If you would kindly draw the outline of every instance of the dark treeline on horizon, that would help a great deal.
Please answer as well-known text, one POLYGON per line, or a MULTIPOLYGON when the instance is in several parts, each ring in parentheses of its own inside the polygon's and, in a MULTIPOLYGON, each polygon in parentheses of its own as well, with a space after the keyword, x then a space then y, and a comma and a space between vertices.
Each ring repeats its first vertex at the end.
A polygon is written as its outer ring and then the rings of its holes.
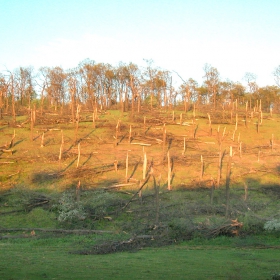
POLYGON ((200 85, 192 78, 185 80, 177 73, 155 67, 151 60, 146 60, 146 67, 140 67, 133 63, 120 63, 114 67, 110 64, 98 63, 87 58, 74 68, 65 70, 60 67, 41 67, 37 72, 31 67, 20 67, 12 71, 7 70, 0 73, 0 119, 6 114, 11 114, 15 117, 20 110, 27 109, 34 107, 41 110, 53 110, 61 112, 68 110, 74 118, 74 112, 79 104, 85 105, 87 109, 93 111, 97 108, 110 109, 119 109, 123 111, 140 112, 143 105, 148 108, 161 107, 169 108, 180 105, 185 112, 191 109, 194 104, 197 108, 201 106, 210 106, 214 110, 220 110, 237 102, 241 105, 253 107, 261 100, 263 111, 273 110, 278 113, 280 109, 280 64, 274 71, 275 85, 268 85, 264 87, 259 87, 256 80, 256 75, 247 72, 244 77, 244 84, 228 80, 221 80, 218 70, 209 64, 205 64, 204 69, 203 81, 200 85), (173 87, 172 75, 176 75, 180 78, 181 82, 178 88, 173 87))

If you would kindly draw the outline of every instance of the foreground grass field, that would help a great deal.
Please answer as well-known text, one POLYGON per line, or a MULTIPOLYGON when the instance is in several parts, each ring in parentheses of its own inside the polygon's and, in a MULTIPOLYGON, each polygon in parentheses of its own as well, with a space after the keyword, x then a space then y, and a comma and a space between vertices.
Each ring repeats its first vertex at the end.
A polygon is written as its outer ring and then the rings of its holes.
POLYGON ((121 253, 106 255, 78 255, 71 252, 94 243, 96 236, 70 236, 57 238, 27 239, 1 240, 0 245, 0 278, 13 280, 52 279, 173 279, 272 279, 273 274, 280 272, 279 264, 280 258, 279 242, 276 237, 232 238, 220 237, 210 241, 197 239, 177 245, 160 248, 143 249, 135 253, 121 253))

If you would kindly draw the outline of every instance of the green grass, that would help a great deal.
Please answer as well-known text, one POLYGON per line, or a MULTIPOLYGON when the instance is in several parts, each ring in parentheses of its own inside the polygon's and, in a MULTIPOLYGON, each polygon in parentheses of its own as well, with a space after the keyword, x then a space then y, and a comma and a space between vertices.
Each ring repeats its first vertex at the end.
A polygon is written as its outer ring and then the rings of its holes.
POLYGON ((56 216, 55 214, 48 211, 46 211, 40 208, 36 208, 31 211, 32 212, 27 213, 27 214, 23 212, 15 214, 5 215, 4 214, 1 218, 1 227, 8 228, 30 227, 51 228, 55 228, 57 225, 56 216))
POLYGON ((145 249, 135 253, 120 253, 108 255, 79 255, 70 253, 82 247, 92 246, 95 236, 70 236, 68 237, 52 239, 4 240, 0 241, 0 256, 1 260, 0 269, 0 279, 26 279, 30 280, 35 279, 173 279, 271 279, 273 273, 279 272, 279 265, 280 251, 272 248, 260 249, 253 243, 248 247, 244 246, 247 241, 236 239, 242 242, 243 247, 237 246, 238 242, 228 238, 218 238, 211 241, 197 239, 197 240, 170 247, 145 249))

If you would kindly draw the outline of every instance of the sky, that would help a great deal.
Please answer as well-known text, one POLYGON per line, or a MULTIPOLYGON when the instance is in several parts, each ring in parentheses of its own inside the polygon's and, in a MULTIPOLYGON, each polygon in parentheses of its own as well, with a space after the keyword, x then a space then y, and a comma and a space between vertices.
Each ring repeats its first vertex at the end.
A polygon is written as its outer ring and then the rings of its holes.
MULTIPOLYGON (((274 78, 272 73, 276 67, 280 65, 280 0, 140 0, 0 0, 0 71, 13 70, 19 67, 33 66, 36 70, 43 66, 55 67, 60 66, 66 69, 75 67, 86 58, 93 60, 97 63, 109 63, 113 66, 117 66, 120 61, 126 63, 133 62, 142 67, 146 66, 145 60, 153 60, 153 66, 164 70, 175 71, 185 80, 192 78, 201 84, 204 76, 203 66, 207 63, 218 69, 222 80, 227 79, 245 84, 244 75, 248 72, 256 74, 258 86, 275 85, 274 78)), ((179 85, 181 81, 175 73, 179 85)))

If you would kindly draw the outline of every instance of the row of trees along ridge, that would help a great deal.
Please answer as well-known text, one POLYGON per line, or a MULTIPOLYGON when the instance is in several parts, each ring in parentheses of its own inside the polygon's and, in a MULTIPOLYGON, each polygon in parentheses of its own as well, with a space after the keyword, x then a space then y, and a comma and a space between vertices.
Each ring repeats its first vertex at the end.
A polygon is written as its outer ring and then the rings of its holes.
POLYGON ((258 86, 255 75, 247 72, 244 77, 244 83, 221 80, 220 75, 217 69, 208 64, 204 66, 204 82, 200 85, 193 79, 184 80, 178 73, 160 69, 153 66, 153 62, 148 59, 146 67, 142 68, 133 63, 126 64, 122 63, 115 67, 109 64, 96 63, 92 60, 86 59, 75 68, 66 70, 60 67, 41 67, 37 73, 32 67, 21 67, 13 71, 3 71, 0 75, 0 120, 4 114, 13 116, 13 121, 16 122, 16 115, 25 110, 30 110, 35 105, 42 115, 44 110, 52 110, 60 114, 69 111, 74 121, 78 104, 84 105, 89 110, 93 112, 98 108, 105 109, 118 109, 122 111, 131 111, 132 115, 136 112, 140 112, 143 107, 150 108, 157 107, 172 108, 176 106, 181 106, 185 112, 194 107, 211 106, 211 110, 223 109, 227 106, 232 107, 236 104, 240 104, 250 108, 258 107, 261 99, 261 109, 266 112, 273 109, 276 113, 280 108, 280 65, 274 70, 275 84, 262 87, 258 86), (172 75, 179 76, 182 83, 177 89, 173 86, 172 75))

